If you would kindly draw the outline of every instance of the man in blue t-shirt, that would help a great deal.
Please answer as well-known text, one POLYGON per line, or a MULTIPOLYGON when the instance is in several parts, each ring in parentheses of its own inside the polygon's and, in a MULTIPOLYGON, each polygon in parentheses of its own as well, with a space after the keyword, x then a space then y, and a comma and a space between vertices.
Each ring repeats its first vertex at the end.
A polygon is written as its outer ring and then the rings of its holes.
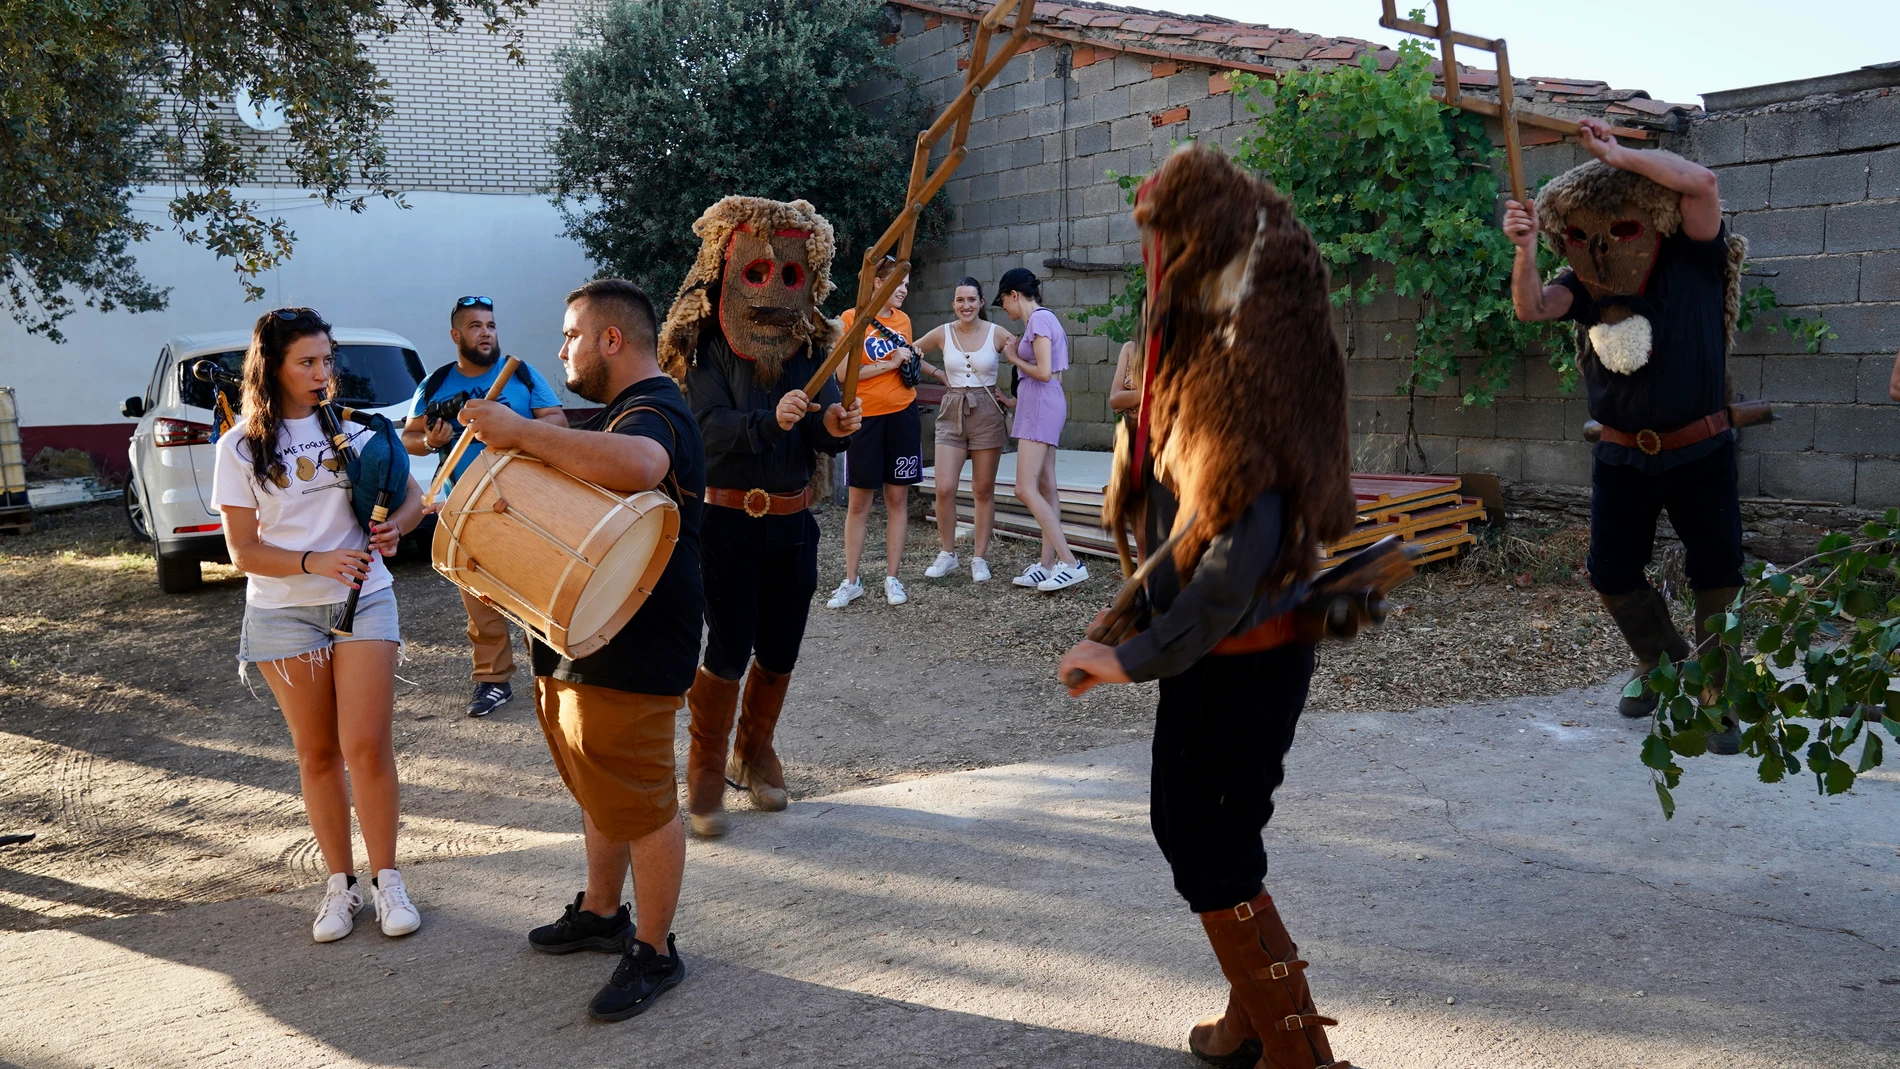
MULTIPOLYGON (((430 419, 426 413, 430 403, 484 397, 496 379, 501 354, 491 298, 484 296, 465 296, 457 300, 451 312, 450 335, 459 353, 455 363, 436 369, 419 386, 402 437, 409 454, 421 456, 433 453, 444 460, 463 427, 454 417, 430 419)), ((462 592, 468 619, 467 633, 472 645, 474 690, 466 712, 473 717, 485 716, 513 697, 510 681, 515 669, 511 638, 506 619, 498 611, 462 592)), ((550 384, 524 362, 502 391, 500 401, 519 414, 566 428, 567 419, 550 384)), ((458 479, 484 447, 480 441, 472 441, 451 476, 458 479)))

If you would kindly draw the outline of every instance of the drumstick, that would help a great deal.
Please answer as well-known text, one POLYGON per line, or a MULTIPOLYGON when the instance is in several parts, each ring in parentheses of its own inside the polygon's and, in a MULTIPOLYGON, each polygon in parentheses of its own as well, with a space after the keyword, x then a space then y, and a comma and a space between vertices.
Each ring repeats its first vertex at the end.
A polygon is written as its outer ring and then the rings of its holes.
MULTIPOLYGON (((424 502, 433 502, 449 475, 453 471, 472 440, 473 427, 465 427, 462 434, 436 474, 424 502)), ((484 396, 484 400, 493 401, 498 399, 519 363, 517 358, 508 355, 495 382, 484 396)))

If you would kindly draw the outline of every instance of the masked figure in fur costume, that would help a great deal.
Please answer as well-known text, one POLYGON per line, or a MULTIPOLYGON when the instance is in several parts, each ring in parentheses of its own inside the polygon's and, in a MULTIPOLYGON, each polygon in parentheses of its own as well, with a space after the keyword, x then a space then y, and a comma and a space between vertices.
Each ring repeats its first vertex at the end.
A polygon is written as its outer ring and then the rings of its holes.
POLYGON ((712 837, 725 832, 724 791, 728 781, 750 793, 756 808, 775 812, 787 806, 786 783, 772 740, 802 641, 811 597, 816 588, 818 527, 809 510, 816 455, 842 453, 860 423, 859 406, 842 407, 840 387, 829 379, 815 398, 803 392, 836 332, 818 309, 831 289, 832 227, 808 202, 729 196, 710 207, 693 226, 702 248, 660 331, 660 366, 682 383, 705 440, 707 493, 700 535, 708 637, 705 655, 687 697, 691 720, 688 772, 689 816, 694 833, 712 837), (727 752, 736 714, 737 731, 727 752))
POLYGON ((1201 1060, 1235 1069, 1310 1069, 1348 1064, 1335 1060, 1308 987, 1302 961, 1263 883, 1267 869, 1262 837, 1314 666, 1314 646, 1291 635, 1291 616, 1316 569, 1320 542, 1343 536, 1354 524, 1347 425, 1345 362, 1331 325, 1327 270, 1315 243, 1284 197, 1213 150, 1189 146, 1176 151, 1139 192, 1134 217, 1142 231, 1150 288, 1144 313, 1141 400, 1127 451, 1118 459, 1104 511, 1110 531, 1135 530, 1146 555, 1156 554, 1170 533, 1178 538, 1146 581, 1146 625, 1117 647, 1087 640, 1065 653, 1060 669, 1078 695, 1098 683, 1161 680, 1152 765, 1151 819, 1177 889, 1200 918, 1232 991, 1225 1013, 1193 1027, 1189 1045, 1201 1060))
MULTIPOLYGON (((1589 577, 1646 673, 1666 654, 1675 662, 1691 654, 1689 645, 1673 625, 1666 600, 1645 580, 1659 514, 1665 509, 1686 550, 1687 577, 1694 595, 1699 645, 1715 641, 1704 625, 1707 618, 1726 609, 1741 584, 1742 550, 1735 435, 1729 420, 1726 357, 1739 307, 1740 269, 1747 243, 1725 232, 1715 173, 1667 152, 1630 150, 1619 145, 1601 120, 1585 119, 1580 139, 1596 159, 1555 178, 1539 195, 1533 211, 1511 200, 1503 227, 1518 247, 1513 272, 1513 300, 1520 320, 1575 320, 1590 416, 1604 427, 1594 453, 1589 577), (1546 286, 1536 267, 1535 243, 1539 230, 1571 265, 1546 286)), ((1736 754, 1740 734, 1732 720, 1708 741, 1711 752, 1736 754)), ((1649 716, 1657 701, 1647 692, 1618 705, 1625 717, 1649 716)))

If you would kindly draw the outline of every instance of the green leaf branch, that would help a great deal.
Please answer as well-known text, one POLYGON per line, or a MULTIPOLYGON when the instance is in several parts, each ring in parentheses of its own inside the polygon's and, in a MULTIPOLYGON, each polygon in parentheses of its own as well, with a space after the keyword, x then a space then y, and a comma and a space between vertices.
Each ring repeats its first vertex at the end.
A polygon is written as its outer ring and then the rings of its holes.
MULTIPOLYGON (((1776 292, 1765 284, 1748 288, 1742 292, 1736 330, 1738 334, 1747 332, 1755 327, 1759 317, 1761 329, 1771 334, 1785 332, 1800 340, 1806 353, 1819 354, 1823 341, 1839 338, 1826 321, 1818 316, 1811 318, 1784 314, 1778 319, 1768 314, 1779 307, 1776 292)), ((1743 264, 1744 272, 1752 265, 1743 264)))
POLYGON ((1882 765, 1885 745, 1880 732, 1900 741, 1900 693, 1891 689, 1900 639, 1900 590, 1894 580, 1895 543, 1900 540, 1900 509, 1891 509, 1856 533, 1835 532, 1822 539, 1813 555, 1783 570, 1761 562, 1751 565, 1746 583, 1725 613, 1709 618, 1710 630, 1720 634, 1719 645, 1679 664, 1665 660, 1651 673, 1630 683, 1625 695, 1636 696, 1646 687, 1659 698, 1640 758, 1649 769, 1665 816, 1674 816, 1673 795, 1683 771, 1678 758, 1701 756, 1726 715, 1742 726, 1742 751, 1757 759, 1759 780, 1770 784, 1805 770, 1814 776, 1819 793, 1832 795, 1851 790, 1858 776, 1882 765))

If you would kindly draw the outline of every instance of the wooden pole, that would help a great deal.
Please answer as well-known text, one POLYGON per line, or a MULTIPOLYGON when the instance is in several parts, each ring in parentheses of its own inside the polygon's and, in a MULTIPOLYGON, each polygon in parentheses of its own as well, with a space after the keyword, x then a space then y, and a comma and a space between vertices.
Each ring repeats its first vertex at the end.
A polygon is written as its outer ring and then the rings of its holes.
POLYGON ((1527 204, 1521 149, 1521 138, 1514 97, 1514 84, 1511 76, 1506 41, 1501 38, 1494 41, 1500 94, 1500 122, 1505 136, 1507 165, 1514 200, 1521 204, 1527 204))
MULTIPOLYGON (((464 431, 447 457, 437 471, 427 495, 424 499, 425 503, 433 501, 473 440, 473 428, 465 427, 464 431)), ((509 355, 505 361, 494 383, 484 396, 484 400, 496 401, 519 365, 519 359, 509 355)))
MULTIPOLYGON (((978 21, 964 85, 927 129, 918 134, 904 208, 865 254, 858 276, 858 295, 852 325, 836 343, 806 387, 807 396, 814 397, 841 363, 861 346, 864 332, 910 270, 917 222, 926 204, 939 192, 968 154, 965 144, 976 99, 1026 41, 1034 8, 1023 0, 1001 0, 978 21), (1015 17, 1009 35, 993 57, 988 53, 993 31, 1012 13, 1015 17), (929 167, 929 154, 947 132, 952 135, 948 154, 933 174, 929 167), (875 267, 893 249, 898 265, 882 284, 876 283, 875 267)), ((841 400, 847 408, 855 401, 860 361, 852 358, 845 366, 841 400)))

